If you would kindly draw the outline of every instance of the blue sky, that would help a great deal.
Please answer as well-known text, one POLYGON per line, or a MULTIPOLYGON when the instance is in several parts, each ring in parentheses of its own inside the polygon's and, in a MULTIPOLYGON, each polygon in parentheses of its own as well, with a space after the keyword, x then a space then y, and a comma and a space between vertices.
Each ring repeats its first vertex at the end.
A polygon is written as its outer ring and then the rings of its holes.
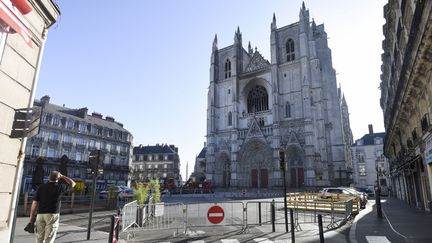
MULTIPOLYGON (((36 96, 50 95, 52 103, 74 108, 88 107, 90 113, 94 111, 112 116, 134 135, 134 145, 152 145, 158 143, 174 144, 179 147, 183 179, 185 175, 186 162, 189 162, 189 175, 192 171, 195 158, 202 148, 206 133, 207 90, 209 82, 210 57, 213 38, 217 32, 219 49, 232 44, 235 31, 238 25, 243 35, 243 44, 246 49, 249 40, 266 58, 270 59, 270 23, 275 12, 278 27, 297 22, 302 1, 292 0, 261 1, 257 0, 191 0, 173 1, 163 0, 155 1, 57 0, 62 13, 58 22, 49 31, 36 96)), ((367 124, 373 124, 376 132, 384 131, 382 113, 379 103, 380 92, 378 88, 380 80, 381 50, 384 0, 347 1, 343 0, 312 0, 304 2, 318 25, 324 23, 328 35, 338 82, 342 85, 349 108, 354 140, 367 133, 367 124)))

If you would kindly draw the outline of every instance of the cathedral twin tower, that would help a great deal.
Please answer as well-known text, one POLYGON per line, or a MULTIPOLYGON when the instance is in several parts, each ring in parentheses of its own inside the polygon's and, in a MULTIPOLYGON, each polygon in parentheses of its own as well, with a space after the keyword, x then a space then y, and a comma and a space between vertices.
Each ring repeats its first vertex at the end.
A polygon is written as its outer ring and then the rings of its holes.
POLYGON ((328 46, 324 25, 316 25, 314 21, 310 23, 309 12, 303 4, 300 10, 299 21, 277 29, 275 15, 271 24, 271 61, 266 60, 258 51, 251 48, 250 43, 246 51, 242 45, 242 35, 239 29, 235 32, 234 44, 219 50, 215 36, 212 49, 207 112, 207 123, 206 178, 218 187, 251 188, 280 188, 283 184, 283 176, 279 166, 278 150, 284 150, 286 155, 287 187, 298 188, 308 186, 320 186, 349 184, 350 171, 352 167, 349 148, 352 142, 351 131, 349 127, 348 110, 345 100, 336 84, 336 74, 332 66, 331 51, 328 46))

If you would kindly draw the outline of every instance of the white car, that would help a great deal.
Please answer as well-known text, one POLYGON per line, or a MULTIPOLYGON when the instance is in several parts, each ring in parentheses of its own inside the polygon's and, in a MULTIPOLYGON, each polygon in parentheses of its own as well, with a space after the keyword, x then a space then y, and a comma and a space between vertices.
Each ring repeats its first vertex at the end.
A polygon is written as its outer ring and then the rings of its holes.
MULTIPOLYGON (((133 197, 133 190, 130 188, 126 186, 115 186, 114 192, 116 193, 119 198, 122 198, 133 197)), ((101 199, 105 199, 109 197, 108 196, 109 190, 104 190, 99 193, 99 196, 101 199)))

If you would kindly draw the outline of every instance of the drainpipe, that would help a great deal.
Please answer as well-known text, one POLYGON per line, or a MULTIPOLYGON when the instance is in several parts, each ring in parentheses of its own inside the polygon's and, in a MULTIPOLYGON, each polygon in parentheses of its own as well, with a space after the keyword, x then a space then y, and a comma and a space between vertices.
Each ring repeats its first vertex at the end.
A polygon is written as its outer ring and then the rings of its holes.
MULTIPOLYGON (((11 243, 13 243, 14 239, 15 227, 16 223, 17 211, 19 199, 19 194, 20 190, 23 171, 23 168, 25 156, 25 150, 27 139, 25 136, 22 140, 17 159, 17 167, 15 177, 15 182, 14 187, 12 192, 11 209, 8 218, 8 225, 10 240, 11 243)), ((44 49, 48 32, 48 28, 45 27, 42 33, 42 38, 41 43, 38 54, 38 58, 37 60, 35 74, 33 79, 33 83, 27 109, 33 107, 35 97, 36 89, 39 77, 41 63, 44 49)))

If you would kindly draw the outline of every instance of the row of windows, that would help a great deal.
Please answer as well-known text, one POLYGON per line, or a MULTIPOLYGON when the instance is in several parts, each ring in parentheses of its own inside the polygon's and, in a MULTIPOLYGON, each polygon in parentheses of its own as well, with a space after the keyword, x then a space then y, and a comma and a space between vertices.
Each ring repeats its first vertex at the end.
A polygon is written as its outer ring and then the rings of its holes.
MULTIPOLYGON (((40 146, 34 145, 33 145, 31 149, 31 157, 38 158, 36 157, 58 158, 63 157, 61 156, 66 155, 69 159, 77 161, 87 161, 89 156, 90 152, 78 151, 80 150, 73 151, 69 148, 62 148, 62 150, 58 150, 53 147, 50 147, 41 149, 40 146)), ((117 156, 112 156, 106 155, 105 158, 106 159, 102 162, 105 164, 122 165, 126 165, 128 164, 127 159, 126 157, 120 157, 119 160, 117 156)))
MULTIPOLYGON (((286 61, 289 62, 294 61, 295 59, 295 47, 294 42, 292 39, 288 39, 285 46, 286 52, 286 61)), ((224 75, 225 79, 231 77, 231 62, 228 58, 225 62, 224 71, 224 75)))
POLYGON ((42 117, 42 123, 63 128, 74 130, 81 133, 85 133, 112 138, 124 141, 129 141, 129 135, 120 131, 102 127, 102 126, 93 125, 89 123, 86 123, 63 117, 56 114, 54 115, 49 113, 45 113, 42 117))
POLYGON ((136 154, 135 157, 135 161, 168 161, 174 160, 174 155, 172 154, 167 155, 163 155, 159 154, 159 155, 156 154, 150 155, 136 154))
POLYGON ((109 152, 119 152, 126 153, 128 149, 127 145, 112 144, 91 139, 89 140, 85 138, 73 136, 69 134, 59 134, 58 132, 52 131, 48 132, 48 131, 41 130, 35 139, 40 139, 45 142, 45 138, 48 137, 48 142, 52 142, 57 143, 61 141, 65 144, 74 144, 74 141, 76 146, 80 146, 86 148, 88 144, 89 149, 103 149, 109 152))
MULTIPOLYGON (((174 165, 172 164, 147 164, 146 168, 149 169, 172 169, 174 165)), ((134 166, 134 169, 137 170, 139 169, 142 170, 144 169, 144 165, 138 165, 134 166)))

